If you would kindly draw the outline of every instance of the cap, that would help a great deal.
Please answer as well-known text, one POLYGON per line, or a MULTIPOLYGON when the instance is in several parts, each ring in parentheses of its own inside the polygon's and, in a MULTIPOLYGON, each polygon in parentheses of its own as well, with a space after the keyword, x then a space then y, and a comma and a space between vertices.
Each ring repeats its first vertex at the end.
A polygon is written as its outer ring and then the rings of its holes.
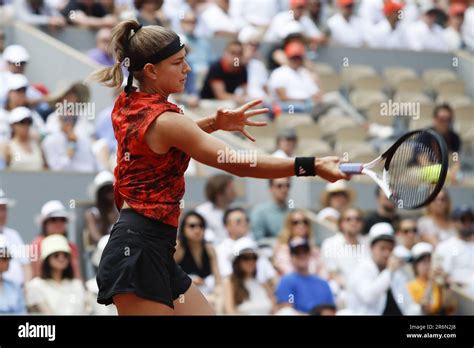
POLYGON ((466 215, 471 215, 469 216, 474 217, 474 212, 472 208, 470 206, 466 205, 462 205, 460 206, 455 208, 452 215, 453 219, 458 220, 462 218, 462 217, 466 215))
POLYGON ((296 254, 298 250, 303 250, 307 252, 311 251, 310 250, 310 245, 307 239, 305 238, 299 237, 295 237, 290 240, 289 245, 290 250, 290 254, 296 254))
POLYGON ((22 106, 18 107, 17 107, 12 110, 11 111, 8 117, 8 121, 10 125, 21 121, 28 118, 32 118, 32 113, 30 109, 26 107, 22 106))
POLYGON ((395 242, 394 234, 394 230, 391 224, 390 224, 386 222, 375 223, 370 229, 369 232, 369 238, 371 247, 376 241, 383 240, 395 242))
POLYGON ((21 88, 27 88, 29 84, 28 80, 25 75, 21 74, 9 74, 6 81, 7 89, 8 91, 12 91, 17 90, 21 88))
POLYGON ((454 16, 464 14, 466 7, 464 4, 460 3, 453 3, 449 8, 449 14, 450 16, 454 16))
POLYGON ((354 0, 337 0, 337 5, 340 7, 344 7, 349 5, 353 5, 354 4, 354 0))
POLYGON ((256 242, 250 238, 246 237, 243 237, 235 241, 233 248, 233 252, 231 256, 231 261, 234 261, 238 256, 243 254, 246 253, 253 253, 258 254, 258 246, 256 242))
POLYGON ((44 238, 41 243, 41 260, 45 260, 49 255, 59 252, 64 252, 70 254, 71 252, 68 241, 63 235, 58 234, 54 234, 44 238))
POLYGON ((7 196, 3 189, 0 188, 0 205, 6 205, 10 207, 14 206, 16 203, 16 201, 9 198, 7 196))
POLYGON ((19 45, 11 45, 7 47, 6 47, 3 53, 3 59, 8 62, 13 63, 25 62, 29 61, 30 57, 27 51, 23 46, 19 45))
POLYGON ((98 191, 99 190, 103 187, 107 185, 111 185, 113 184, 115 180, 114 175, 110 172, 106 170, 103 170, 96 175, 93 181, 88 187, 88 192, 89 196, 93 199, 95 199, 98 191))
POLYGON ((306 0, 290 0, 290 6, 291 8, 301 6, 305 6, 306 4, 306 0))
POLYGON ((277 140, 284 139, 291 139, 295 140, 297 139, 297 135, 295 130, 291 128, 284 128, 280 130, 279 131, 277 135, 277 140))
POLYGON ((356 195, 353 189, 348 186, 345 180, 339 180, 335 182, 327 184, 325 190, 321 192, 321 196, 320 198, 322 206, 327 207, 329 204, 329 198, 331 194, 339 192, 343 192, 347 194, 349 199, 349 203, 351 203, 354 199, 356 195))
POLYGON ((63 204, 58 200, 53 200, 46 202, 43 206, 38 221, 41 226, 47 219, 55 217, 62 217, 68 219, 70 218, 69 214, 63 204))
POLYGON ((240 30, 238 37, 238 41, 243 44, 254 42, 258 41, 260 36, 259 31, 253 26, 247 26, 240 30))
POLYGON ((414 262, 418 260, 424 256, 429 255, 433 252, 433 247, 431 244, 424 242, 419 242, 413 246, 411 250, 414 262))
POLYGON ((389 0, 387 1, 385 1, 384 4, 383 10, 385 15, 388 15, 392 13, 395 13, 401 10, 404 6, 403 4, 397 1, 389 0))
POLYGON ((285 46, 284 51, 287 57, 290 58, 300 56, 298 57, 303 57, 305 54, 305 48, 303 44, 300 42, 294 41, 289 43, 285 46))
POLYGON ((95 267, 99 267, 99 264, 104 250, 110 238, 110 234, 107 234, 100 238, 100 239, 97 244, 97 246, 93 253, 91 258, 91 262, 95 267))

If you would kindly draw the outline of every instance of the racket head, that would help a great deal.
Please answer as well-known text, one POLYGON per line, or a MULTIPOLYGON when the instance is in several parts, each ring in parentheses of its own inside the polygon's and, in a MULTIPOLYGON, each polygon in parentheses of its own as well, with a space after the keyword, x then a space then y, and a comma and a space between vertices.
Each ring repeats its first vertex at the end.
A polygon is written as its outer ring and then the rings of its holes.
POLYGON ((401 204, 401 208, 406 209, 416 209, 427 205, 434 200, 443 187, 446 179, 448 168, 448 151, 447 146, 443 138, 436 131, 429 129, 418 129, 410 132, 404 135, 393 144, 381 157, 385 158, 384 171, 387 175, 387 184, 392 194, 391 199, 397 203, 401 204))

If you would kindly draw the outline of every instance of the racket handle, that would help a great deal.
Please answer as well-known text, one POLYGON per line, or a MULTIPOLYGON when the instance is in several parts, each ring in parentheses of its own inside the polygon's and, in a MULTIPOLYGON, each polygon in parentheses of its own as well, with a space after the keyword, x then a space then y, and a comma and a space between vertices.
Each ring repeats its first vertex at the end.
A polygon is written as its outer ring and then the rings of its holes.
POLYGON ((363 167, 363 163, 344 163, 339 165, 339 169, 343 172, 347 174, 362 174, 363 167))

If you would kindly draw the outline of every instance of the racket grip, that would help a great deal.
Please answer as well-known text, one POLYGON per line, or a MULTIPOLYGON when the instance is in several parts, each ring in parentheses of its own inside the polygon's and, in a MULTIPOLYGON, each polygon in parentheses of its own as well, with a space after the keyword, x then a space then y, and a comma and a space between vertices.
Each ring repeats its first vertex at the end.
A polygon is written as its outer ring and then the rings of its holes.
POLYGON ((343 172, 347 174, 361 174, 362 172, 363 167, 363 163, 344 163, 339 165, 339 169, 343 172))

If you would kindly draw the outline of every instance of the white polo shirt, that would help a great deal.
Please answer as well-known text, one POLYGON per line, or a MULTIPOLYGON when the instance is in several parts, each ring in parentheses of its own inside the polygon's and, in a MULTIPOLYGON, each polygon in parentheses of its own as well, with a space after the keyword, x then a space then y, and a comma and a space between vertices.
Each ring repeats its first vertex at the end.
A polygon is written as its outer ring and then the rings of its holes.
MULTIPOLYGON (((290 23, 295 21, 294 17, 290 11, 284 11, 275 15, 264 37, 264 42, 279 42, 284 38, 281 37, 282 29, 286 27, 290 23)), ((311 38, 317 38, 321 36, 321 31, 308 16, 304 15, 297 20, 300 24, 302 28, 304 35, 311 38)))
POLYGON ((273 71, 270 76, 269 83, 269 89, 272 96, 276 99, 278 99, 278 95, 276 93, 276 89, 285 88, 285 93, 289 99, 298 100, 310 99, 312 97, 319 91, 319 88, 308 71, 308 70, 301 66, 297 71, 288 66, 281 66, 273 71))
POLYGON ((408 49, 409 47, 407 41, 406 35, 402 24, 397 23, 395 29, 392 28, 388 21, 385 18, 373 26, 369 33, 367 31, 366 39, 368 46, 374 48, 397 49, 408 49))
POLYGON ((472 6, 466 10, 464 16, 464 20, 462 29, 462 33, 463 39, 466 44, 471 51, 474 51, 474 6, 472 6))
POLYGON ((423 20, 419 20, 408 26, 406 31, 408 44, 410 49, 418 51, 424 50, 437 51, 448 51, 448 46, 445 40, 443 33, 443 28, 437 24, 435 24, 430 28, 423 20))
POLYGON ((383 6, 384 0, 361 0, 358 10, 358 15, 364 22, 372 24, 376 24, 384 18, 383 10, 383 6))
POLYGON ((327 24, 329 28, 331 33, 330 39, 332 44, 353 47, 361 47, 364 43, 364 30, 367 26, 359 17, 355 16, 351 16, 348 22, 340 13, 336 13, 328 19, 327 24))
POLYGON ((211 4, 205 9, 201 15, 201 20, 203 25, 206 29, 205 37, 211 37, 217 32, 222 31, 236 33, 238 32, 240 28, 237 21, 229 13, 225 13, 220 7, 215 4, 211 4))
POLYGON ((279 11, 283 10, 281 0, 230 0, 230 12, 232 16, 242 24, 242 26, 250 25, 261 26, 268 26, 273 18, 279 11))

